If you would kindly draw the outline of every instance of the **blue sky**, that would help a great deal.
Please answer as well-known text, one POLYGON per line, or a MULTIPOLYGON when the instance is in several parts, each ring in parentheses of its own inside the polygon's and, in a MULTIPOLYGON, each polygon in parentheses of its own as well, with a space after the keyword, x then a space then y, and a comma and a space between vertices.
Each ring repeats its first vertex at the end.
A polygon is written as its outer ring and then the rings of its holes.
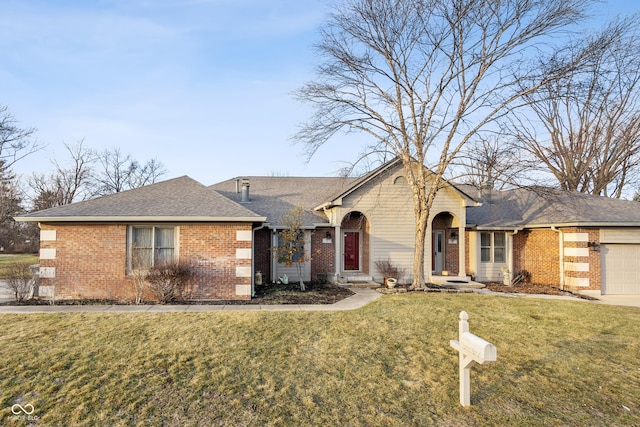
MULTIPOLYGON (((291 138, 300 122, 309 117, 310 109, 294 100, 290 93, 311 78, 316 60, 312 49, 329 2, 320 0, 116 0, 73 1, 69 0, 0 0, 0 105, 6 105, 23 127, 35 127, 37 140, 47 147, 16 165, 18 173, 45 172, 51 169, 49 157, 65 157, 63 142, 72 144, 84 138, 85 146, 101 149, 117 147, 141 161, 155 157, 167 166, 170 177, 189 175, 207 185, 239 175, 330 175, 355 158, 364 144, 365 135, 340 136, 319 150, 307 165, 301 146, 293 145, 291 138)), ((599 19, 640 9, 635 2, 610 0, 597 12, 599 19)))

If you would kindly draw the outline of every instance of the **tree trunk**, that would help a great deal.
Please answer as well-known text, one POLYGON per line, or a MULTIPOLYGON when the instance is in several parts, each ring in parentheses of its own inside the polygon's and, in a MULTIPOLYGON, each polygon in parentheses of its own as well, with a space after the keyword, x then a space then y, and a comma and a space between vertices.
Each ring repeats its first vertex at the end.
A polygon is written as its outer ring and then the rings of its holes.
POLYGON ((413 275, 412 284, 410 288, 415 290, 424 289, 425 287, 424 263, 425 259, 425 252, 426 232, 428 223, 429 211, 422 208, 419 213, 417 213, 415 221, 415 244, 413 262, 413 275))
POLYGON ((423 165, 424 159, 420 158, 416 160, 410 158, 403 161, 405 169, 409 178, 409 183, 413 193, 415 228, 415 239, 413 263, 413 274, 412 283, 409 289, 416 290, 425 289, 425 280, 424 269, 426 232, 429 218, 430 206, 429 202, 430 200, 427 196, 427 178, 425 169, 423 165))

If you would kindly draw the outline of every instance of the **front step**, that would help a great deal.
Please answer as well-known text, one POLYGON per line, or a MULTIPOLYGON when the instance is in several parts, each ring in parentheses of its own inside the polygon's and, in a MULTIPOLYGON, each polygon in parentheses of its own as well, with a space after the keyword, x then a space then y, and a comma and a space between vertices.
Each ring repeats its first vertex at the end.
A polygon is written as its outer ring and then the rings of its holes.
POLYGON ((355 284, 358 283, 366 283, 371 282, 373 281, 373 277, 365 274, 357 273, 350 273, 348 274, 344 274, 340 277, 342 277, 349 283, 355 284))
POLYGON ((450 276, 436 275, 432 275, 430 282, 434 284, 441 285, 447 283, 460 284, 467 283, 471 282, 471 278, 468 276, 450 276))

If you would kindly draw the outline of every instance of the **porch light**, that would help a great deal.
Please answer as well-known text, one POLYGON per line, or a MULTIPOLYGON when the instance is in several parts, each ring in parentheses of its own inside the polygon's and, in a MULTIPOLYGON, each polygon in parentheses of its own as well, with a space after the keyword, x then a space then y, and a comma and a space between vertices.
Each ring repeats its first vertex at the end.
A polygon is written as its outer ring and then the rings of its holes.
POLYGON ((325 238, 328 239, 332 239, 332 236, 330 231, 327 231, 326 234, 325 238))
POLYGON ((600 250, 600 244, 596 242, 588 242, 588 248, 595 252, 599 252, 600 250))

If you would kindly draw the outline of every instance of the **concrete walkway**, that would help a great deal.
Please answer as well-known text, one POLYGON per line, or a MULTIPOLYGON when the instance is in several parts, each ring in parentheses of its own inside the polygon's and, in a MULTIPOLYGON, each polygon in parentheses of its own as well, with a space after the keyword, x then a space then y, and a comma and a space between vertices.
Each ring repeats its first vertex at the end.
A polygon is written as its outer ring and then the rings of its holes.
POLYGON ((145 312, 150 313, 187 312, 191 313, 229 311, 337 311, 357 309, 383 296, 373 289, 365 288, 350 288, 355 294, 336 303, 319 305, 315 304, 304 305, 298 304, 274 305, 259 305, 255 304, 239 305, 228 304, 224 305, 215 305, 211 304, 205 305, 49 305, 27 306, 0 306, 0 314, 48 313, 77 312, 119 313, 128 312, 145 312))

